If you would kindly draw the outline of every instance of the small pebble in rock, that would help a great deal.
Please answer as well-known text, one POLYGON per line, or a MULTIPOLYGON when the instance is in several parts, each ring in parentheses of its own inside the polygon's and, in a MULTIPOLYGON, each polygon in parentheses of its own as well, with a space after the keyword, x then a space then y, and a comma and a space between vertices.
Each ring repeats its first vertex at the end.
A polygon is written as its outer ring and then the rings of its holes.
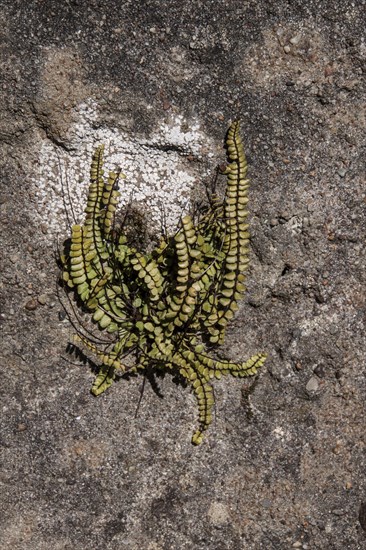
POLYGON ((18 432, 22 432, 26 430, 27 428, 26 424, 22 423, 19 423, 17 426, 17 430, 18 432))
POLYGON ((302 543, 299 541, 295 541, 297 542, 293 543, 292 547, 295 548, 300 548, 302 547, 302 543))
POLYGON ((61 311, 59 311, 58 316, 59 321, 63 321, 66 317, 67 315, 65 311, 63 310, 61 311))
POLYGON ((291 49, 289 45, 285 45, 283 49, 286 54, 290 53, 291 49))
POLYGON ((37 301, 33 298, 26 302, 25 307, 28 311, 32 311, 36 309, 37 307, 37 301))
POLYGON ((317 377, 313 376, 309 379, 309 380, 306 385, 306 390, 309 392, 314 392, 318 390, 319 384, 317 377))
POLYGON ((290 43, 294 45, 295 45, 299 44, 301 37, 301 35, 299 34, 297 35, 296 35, 290 39, 290 43))
POLYGON ((320 364, 314 370, 314 374, 315 374, 320 378, 324 378, 325 374, 325 371, 324 366, 320 364))
POLYGON ((342 178, 346 175, 347 171, 345 168, 340 168, 337 172, 340 177, 342 178))
POLYGON ((39 304, 44 305, 46 304, 48 300, 48 296, 45 294, 43 294, 37 297, 39 304))
POLYGON ((163 102, 163 110, 167 111, 168 110, 171 108, 171 104, 168 100, 164 99, 163 102))

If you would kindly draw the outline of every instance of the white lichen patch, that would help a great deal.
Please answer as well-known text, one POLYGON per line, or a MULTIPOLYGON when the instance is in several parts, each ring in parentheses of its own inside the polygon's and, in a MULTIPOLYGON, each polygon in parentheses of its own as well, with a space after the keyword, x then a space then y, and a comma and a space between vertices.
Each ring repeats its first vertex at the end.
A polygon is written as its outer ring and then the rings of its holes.
POLYGON ((64 234, 68 232, 70 223, 82 222, 89 179, 89 172, 92 153, 98 145, 105 144, 105 173, 119 168, 126 177, 120 181, 121 197, 120 202, 121 207, 131 202, 134 208, 146 215, 151 231, 159 232, 163 225, 163 220, 169 230, 174 230, 182 215, 189 210, 191 190, 198 179, 194 172, 192 165, 186 157, 191 154, 198 159, 207 154, 207 136, 199 130, 198 122, 185 121, 182 116, 176 116, 167 123, 162 123, 152 135, 145 138, 137 137, 132 133, 125 133, 116 128, 98 127, 98 111, 95 102, 91 101, 78 107, 78 121, 69 131, 68 142, 71 146, 69 152, 48 140, 42 143, 39 155, 39 172, 34 179, 37 212, 43 223, 47 225, 48 234, 64 234))

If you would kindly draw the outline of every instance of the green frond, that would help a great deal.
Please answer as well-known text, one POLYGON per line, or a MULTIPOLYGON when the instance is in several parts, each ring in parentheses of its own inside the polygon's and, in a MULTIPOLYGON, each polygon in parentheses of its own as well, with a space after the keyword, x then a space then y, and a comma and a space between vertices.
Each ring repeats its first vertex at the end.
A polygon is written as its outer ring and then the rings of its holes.
POLYGON ((115 371, 114 367, 103 364, 101 367, 99 372, 92 386, 91 392, 96 396, 98 396, 108 389, 112 384, 114 380, 115 376, 115 371))

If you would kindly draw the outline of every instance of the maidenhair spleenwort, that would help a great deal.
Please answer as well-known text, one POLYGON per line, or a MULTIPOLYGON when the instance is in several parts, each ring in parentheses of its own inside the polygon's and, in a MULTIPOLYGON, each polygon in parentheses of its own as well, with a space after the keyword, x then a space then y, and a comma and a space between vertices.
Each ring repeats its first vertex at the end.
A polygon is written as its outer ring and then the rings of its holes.
POLYGON ((244 292, 245 273, 249 262, 248 254, 249 236, 247 217, 248 189, 247 164, 239 131, 239 121, 234 121, 228 130, 226 140, 228 164, 224 172, 227 178, 225 195, 222 201, 217 196, 211 197, 211 206, 207 212, 196 224, 188 214, 182 218, 179 229, 174 235, 161 239, 160 244, 150 253, 144 254, 129 246, 126 235, 116 228, 115 215, 119 195, 118 186, 120 175, 111 171, 105 179, 103 168, 103 145, 97 148, 92 159, 88 197, 84 224, 73 226, 62 257, 64 283, 74 290, 79 303, 88 311, 101 330, 108 331, 112 340, 102 347, 79 332, 77 339, 99 359, 101 367, 92 387, 92 394, 99 395, 113 383, 116 372, 141 371, 151 368, 178 373, 190 384, 197 399, 199 412, 199 425, 192 438, 192 442, 197 445, 202 442, 203 434, 211 422, 214 402, 212 380, 228 374, 237 377, 253 376, 266 359, 265 353, 257 353, 244 362, 221 361, 211 357, 207 352, 224 341, 227 324, 234 316, 244 292), (135 358, 134 366, 127 366, 125 360, 132 353, 135 358))

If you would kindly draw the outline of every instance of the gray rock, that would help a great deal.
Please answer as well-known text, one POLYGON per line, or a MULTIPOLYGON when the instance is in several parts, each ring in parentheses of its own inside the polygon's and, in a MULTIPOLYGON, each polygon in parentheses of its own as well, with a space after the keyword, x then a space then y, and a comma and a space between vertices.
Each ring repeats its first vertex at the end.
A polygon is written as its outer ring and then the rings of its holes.
MULTIPOLYGON (((321 3, 272 0, 217 2, 124 2, 118 1, 18 2, 2 0, 0 12, 2 41, 0 121, 1 233, 1 420, 2 468, 0 548, 35 550, 52 547, 102 550, 175 548, 209 550, 290 548, 297 541, 310 548, 361 548, 364 543, 365 507, 360 508, 360 489, 364 483, 364 451, 359 443, 364 436, 365 368, 366 344, 364 336, 365 286, 364 120, 360 111, 365 93, 361 62, 365 22, 364 3, 339 0, 321 3), (54 295, 60 273, 55 258, 70 227, 82 214, 91 150, 105 141, 108 170, 120 166, 129 175, 120 185, 124 200, 141 214, 147 248, 161 228, 161 220, 181 211, 189 201, 200 205, 215 182, 215 167, 225 161, 223 138, 231 118, 241 118, 250 176, 251 263, 247 279, 248 290, 218 352, 228 358, 243 360, 258 350, 268 351, 268 364, 255 379, 228 378, 215 382, 216 416, 202 447, 193 448, 189 440, 197 416, 194 395, 167 375, 143 382, 142 376, 123 377, 105 395, 94 399, 89 390, 95 363, 68 346, 74 331, 70 323, 57 320, 61 307, 42 307, 35 297, 54 295), (326 365, 326 379, 320 381, 313 369, 326 365), (314 525, 306 521, 308 514, 317 519, 314 525)), ((221 193, 223 178, 218 176, 215 189, 221 193)), ((69 297, 57 286, 67 308, 69 297)))

